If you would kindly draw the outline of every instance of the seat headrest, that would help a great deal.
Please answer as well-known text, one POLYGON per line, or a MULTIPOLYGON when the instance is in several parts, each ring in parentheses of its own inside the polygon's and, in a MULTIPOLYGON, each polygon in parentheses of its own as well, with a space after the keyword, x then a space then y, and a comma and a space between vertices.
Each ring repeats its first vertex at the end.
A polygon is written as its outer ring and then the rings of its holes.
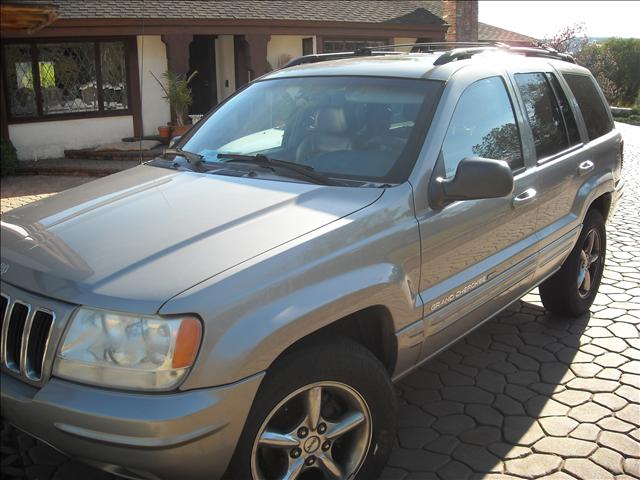
POLYGON ((347 122, 345 113, 343 109, 339 107, 325 107, 318 111, 316 126, 318 131, 324 133, 337 134, 344 133, 347 129, 347 122))

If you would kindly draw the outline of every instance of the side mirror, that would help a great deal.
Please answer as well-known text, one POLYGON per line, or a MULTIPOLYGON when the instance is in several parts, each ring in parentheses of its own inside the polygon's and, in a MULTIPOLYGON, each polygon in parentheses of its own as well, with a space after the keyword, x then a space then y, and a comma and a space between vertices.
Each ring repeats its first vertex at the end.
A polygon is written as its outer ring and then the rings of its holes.
POLYGON ((173 137, 172 137, 169 143, 169 148, 171 148, 180 140, 181 136, 175 136, 173 137))
POLYGON ((432 203, 437 207, 441 207, 445 204, 452 201, 481 199, 502 197, 512 193, 514 187, 513 174, 506 161, 474 157, 466 157, 459 163, 454 177, 450 179, 438 178, 432 183, 431 194, 432 203))

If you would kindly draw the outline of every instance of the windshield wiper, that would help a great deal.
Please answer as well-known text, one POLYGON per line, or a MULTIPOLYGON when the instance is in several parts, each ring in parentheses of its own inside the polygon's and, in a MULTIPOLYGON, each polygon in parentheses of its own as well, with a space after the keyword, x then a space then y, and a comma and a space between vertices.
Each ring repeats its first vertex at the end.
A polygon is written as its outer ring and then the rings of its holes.
POLYGON ((326 185, 340 185, 340 183, 334 181, 325 175, 315 171, 313 167, 283 160, 270 158, 263 154, 249 155, 226 153, 218 153, 217 157, 220 159, 227 159, 227 162, 234 162, 253 163, 260 166, 270 168, 278 167, 289 170, 312 180, 316 183, 326 185))
POLYGON ((171 148, 164 151, 163 156, 168 155, 172 155, 181 156, 185 158, 189 163, 196 167, 200 165, 203 161, 204 157, 203 155, 197 153, 184 150, 180 148, 171 148))

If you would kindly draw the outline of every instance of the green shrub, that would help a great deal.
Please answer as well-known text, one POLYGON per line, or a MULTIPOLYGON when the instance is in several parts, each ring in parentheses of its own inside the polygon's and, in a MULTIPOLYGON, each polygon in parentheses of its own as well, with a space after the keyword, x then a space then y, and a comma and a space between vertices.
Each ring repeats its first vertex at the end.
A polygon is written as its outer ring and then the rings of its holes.
POLYGON ((16 150, 10 141, 4 139, 0 139, 0 176, 4 177, 10 175, 14 173, 17 167, 17 163, 18 163, 16 150))

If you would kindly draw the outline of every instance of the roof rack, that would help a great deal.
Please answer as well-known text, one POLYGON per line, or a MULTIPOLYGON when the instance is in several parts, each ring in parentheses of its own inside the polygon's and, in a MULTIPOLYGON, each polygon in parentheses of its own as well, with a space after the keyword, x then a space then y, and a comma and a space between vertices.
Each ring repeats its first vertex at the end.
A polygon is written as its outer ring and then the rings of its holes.
POLYGON ((298 65, 347 58, 366 56, 380 56, 407 53, 388 50, 394 48, 402 48, 411 47, 413 53, 428 53, 445 52, 435 60, 434 65, 442 65, 453 61, 471 58, 475 54, 492 51, 501 51, 510 53, 521 54, 528 57, 540 57, 561 60, 573 63, 577 63, 571 55, 558 52, 552 48, 512 47, 502 42, 484 41, 476 42, 444 42, 410 43, 363 47, 355 51, 305 55, 291 60, 281 68, 286 68, 298 65))

